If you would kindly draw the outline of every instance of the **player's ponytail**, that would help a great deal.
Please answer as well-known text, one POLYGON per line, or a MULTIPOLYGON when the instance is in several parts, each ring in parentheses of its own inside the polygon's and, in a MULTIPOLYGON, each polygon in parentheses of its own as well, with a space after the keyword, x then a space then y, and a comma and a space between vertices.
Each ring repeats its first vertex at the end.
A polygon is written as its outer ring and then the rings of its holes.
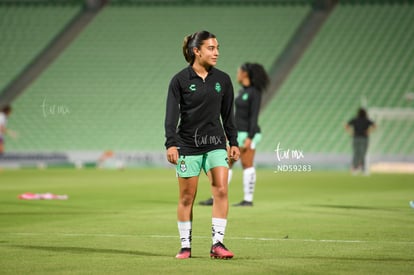
POLYGON ((194 37, 194 34, 192 34, 184 37, 183 46, 183 54, 185 58, 185 59, 188 63, 193 64, 194 60, 194 54, 193 50, 191 46, 191 43, 194 37))
POLYGON ((216 38, 215 35, 207 31, 201 31, 184 37, 183 46, 183 54, 186 61, 192 66, 195 60, 194 48, 196 48, 200 49, 200 48, 203 43, 203 41, 212 38, 216 38))
POLYGON ((244 63, 240 68, 247 73, 250 80, 251 86, 255 87, 258 91, 262 92, 266 91, 270 81, 267 73, 262 65, 257 63, 244 63))

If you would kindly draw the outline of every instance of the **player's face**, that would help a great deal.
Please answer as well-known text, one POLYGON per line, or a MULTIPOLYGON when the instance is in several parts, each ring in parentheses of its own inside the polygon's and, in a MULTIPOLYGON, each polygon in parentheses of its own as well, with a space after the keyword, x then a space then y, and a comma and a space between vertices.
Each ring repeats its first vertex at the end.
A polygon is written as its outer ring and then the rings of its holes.
POLYGON ((241 83, 243 79, 245 73, 244 72, 241 68, 238 68, 237 71, 237 82, 241 83))
POLYGON ((206 40, 205 40, 198 51, 199 63, 205 65, 210 66, 214 66, 216 65, 219 54, 219 45, 216 38, 211 38, 206 40))
POLYGON ((237 80, 240 84, 241 83, 245 80, 244 79, 248 77, 248 76, 247 72, 243 70, 240 68, 238 68, 237 75, 237 80))

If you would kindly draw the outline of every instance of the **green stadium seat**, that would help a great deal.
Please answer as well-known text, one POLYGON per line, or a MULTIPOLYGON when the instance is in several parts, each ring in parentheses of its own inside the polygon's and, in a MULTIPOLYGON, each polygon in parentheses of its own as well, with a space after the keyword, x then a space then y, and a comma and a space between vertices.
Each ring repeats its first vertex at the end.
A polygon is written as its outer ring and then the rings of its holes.
POLYGON ((68 5, 63 6, 33 5, 0 5, 0 31, 1 35, 0 58, 0 92, 36 57, 64 27, 77 13, 81 7, 68 5))
MULTIPOLYGON (((187 66, 181 52, 181 47, 184 36, 199 30, 206 29, 216 34, 220 45, 220 58, 217 67, 227 72, 235 81, 237 67, 247 61, 261 62, 268 69, 281 52, 298 26, 311 8, 307 5, 255 6, 139 6, 124 6, 117 5, 106 7, 52 65, 27 90, 14 104, 15 111, 10 120, 10 127, 22 133, 18 141, 7 140, 7 149, 17 151, 61 151, 106 150, 163 151, 165 103, 169 81, 178 70, 187 66), (66 108, 70 110, 69 114, 49 113, 43 114, 43 101, 50 108, 66 108), (201 12, 207 15, 202 21, 200 17, 201 12)), ((240 86, 234 82, 235 92, 240 86)))
MULTIPOLYGON (((351 151, 349 136, 343 132, 343 126, 356 112, 363 97, 367 99, 368 107, 413 107, 412 103, 408 102, 403 99, 405 93, 414 89, 414 53, 411 49, 414 44, 414 6, 410 4, 398 4, 392 5, 383 3, 366 5, 338 5, 281 89, 262 113, 260 120, 264 134, 263 142, 259 148, 260 152, 270 152, 275 149, 276 142, 289 143, 294 148, 299 147, 307 153, 327 153, 342 154, 351 151)), ((404 127, 392 122, 385 121, 380 123, 377 135, 380 140, 372 143, 380 143, 371 147, 374 154, 414 154, 414 146, 413 140, 414 132, 413 123, 403 122, 404 127)), ((372 138, 377 138, 375 133, 372 138)))

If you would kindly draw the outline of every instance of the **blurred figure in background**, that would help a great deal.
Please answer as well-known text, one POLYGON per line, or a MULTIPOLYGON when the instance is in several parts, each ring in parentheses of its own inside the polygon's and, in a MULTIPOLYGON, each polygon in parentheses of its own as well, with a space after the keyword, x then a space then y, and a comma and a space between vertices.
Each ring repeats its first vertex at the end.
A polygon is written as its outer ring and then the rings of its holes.
POLYGON ((3 107, 0 113, 0 157, 4 152, 4 139, 6 134, 13 138, 16 138, 17 136, 16 132, 13 131, 9 129, 7 129, 7 120, 10 115, 12 111, 12 110, 11 106, 7 105, 4 107, 3 107))
MULTIPOLYGON (((232 206, 253 206, 253 198, 256 181, 256 171, 254 165, 255 150, 262 138, 261 131, 258 123, 258 119, 260 110, 262 94, 268 86, 269 82, 269 78, 263 66, 257 63, 244 63, 239 68, 237 72, 237 79, 242 88, 235 100, 235 105, 236 109, 235 116, 238 133, 238 141, 240 148, 240 157, 243 170, 243 187, 244 197, 242 201, 232 206)), ((228 183, 232 177, 232 167, 235 161, 230 159, 229 166, 228 183)), ((200 202, 201 205, 213 205, 213 198, 200 202)))
POLYGON ((366 166, 365 159, 368 147, 369 135, 376 127, 375 123, 369 119, 366 110, 363 108, 359 108, 356 117, 351 119, 345 126, 345 130, 353 136, 353 148, 352 169, 352 173, 355 174, 359 172, 364 172, 366 175, 368 172, 366 166))

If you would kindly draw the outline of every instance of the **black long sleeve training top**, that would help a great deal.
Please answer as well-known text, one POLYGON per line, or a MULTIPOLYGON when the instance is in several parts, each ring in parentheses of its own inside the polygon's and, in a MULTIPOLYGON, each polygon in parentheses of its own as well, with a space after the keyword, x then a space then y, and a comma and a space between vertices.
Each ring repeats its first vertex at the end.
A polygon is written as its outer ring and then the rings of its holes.
POLYGON ((202 154, 217 149, 226 149, 226 138, 228 139, 230 146, 238 146, 237 139, 237 130, 235 126, 233 108, 234 93, 232 83, 230 77, 225 73, 213 67, 210 70, 207 76, 204 80, 195 73, 191 66, 188 66, 173 77, 170 83, 168 92, 166 108, 165 126, 166 148, 177 146, 181 155, 193 155, 202 154), (179 119, 181 121, 177 127, 179 119))
POLYGON ((348 123, 348 125, 353 127, 354 131, 354 137, 361 137, 368 138, 368 129, 375 124, 374 123, 374 122, 367 118, 352 118, 348 123))
POLYGON ((260 109, 261 101, 261 93, 254 88, 255 87, 249 86, 251 87, 244 87, 239 93, 235 101, 236 109, 236 114, 235 114, 237 129, 239 131, 243 131, 248 132, 248 137, 252 139, 256 134, 261 132, 260 128, 258 124, 258 118, 260 109))

